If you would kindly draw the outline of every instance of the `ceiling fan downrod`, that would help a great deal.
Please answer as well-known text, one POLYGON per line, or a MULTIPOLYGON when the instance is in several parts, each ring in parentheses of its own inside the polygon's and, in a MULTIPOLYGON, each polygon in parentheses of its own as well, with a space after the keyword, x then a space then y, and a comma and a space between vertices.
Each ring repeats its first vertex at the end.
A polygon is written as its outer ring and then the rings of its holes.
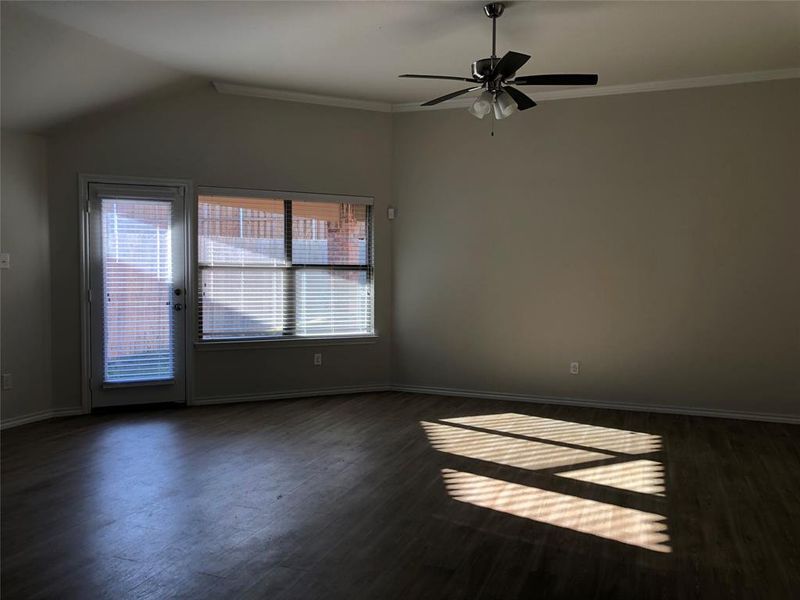
POLYGON ((486 16, 492 19, 492 51, 491 58, 496 59, 496 20, 504 13, 505 5, 500 2, 485 4, 484 9, 486 16))
POLYGON ((483 9, 486 16, 492 20, 492 51, 490 57, 476 60, 472 64, 472 72, 473 78, 480 81, 484 81, 493 93, 497 91, 494 87, 492 82, 488 80, 488 76, 493 72, 500 59, 496 55, 496 26, 497 20, 503 13, 505 9, 505 4, 501 2, 494 2, 484 5, 483 9))

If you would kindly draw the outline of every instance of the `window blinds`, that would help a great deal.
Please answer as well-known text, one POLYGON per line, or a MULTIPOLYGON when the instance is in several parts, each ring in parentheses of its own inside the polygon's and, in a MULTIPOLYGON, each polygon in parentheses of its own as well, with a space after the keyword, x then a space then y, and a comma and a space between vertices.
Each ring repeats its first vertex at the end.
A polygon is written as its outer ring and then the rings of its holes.
POLYGON ((174 318, 171 304, 172 290, 172 247, 171 240, 172 202, 141 200, 103 199, 101 204, 102 218, 104 321, 104 377, 106 383, 123 383, 172 379, 174 375, 174 318))
POLYGON ((287 336, 330 336, 373 334, 373 296, 371 234, 371 206, 353 203, 201 194, 198 201, 198 261, 200 288, 199 338, 206 341, 287 336))

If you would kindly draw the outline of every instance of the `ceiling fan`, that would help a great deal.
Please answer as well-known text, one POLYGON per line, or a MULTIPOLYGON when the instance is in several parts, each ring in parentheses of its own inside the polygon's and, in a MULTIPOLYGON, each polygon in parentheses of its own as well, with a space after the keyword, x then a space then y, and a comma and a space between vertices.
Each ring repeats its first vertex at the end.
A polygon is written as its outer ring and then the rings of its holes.
POLYGON ((484 5, 485 15, 492 19, 492 57, 477 60, 472 63, 472 78, 436 75, 406 74, 398 76, 405 78, 440 79, 471 82, 473 86, 425 102, 421 106, 431 106, 477 90, 484 89, 469 109, 470 113, 481 119, 492 111, 496 119, 503 119, 509 116, 516 110, 525 110, 536 106, 536 102, 522 92, 511 85, 596 85, 598 80, 597 74, 548 74, 521 76, 516 76, 516 72, 530 59, 529 55, 511 51, 507 52, 501 59, 496 56, 496 21, 503 13, 505 5, 499 1, 484 5))

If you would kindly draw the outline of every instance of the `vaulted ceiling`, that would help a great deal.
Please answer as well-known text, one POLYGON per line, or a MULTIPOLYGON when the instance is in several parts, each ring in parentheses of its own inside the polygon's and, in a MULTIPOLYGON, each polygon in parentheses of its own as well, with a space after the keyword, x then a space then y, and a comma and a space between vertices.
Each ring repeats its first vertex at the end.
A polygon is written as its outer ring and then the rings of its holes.
MULTIPOLYGON (((468 75, 471 61, 490 54, 491 22, 482 14, 482 2, 28 2, 2 3, 2 123, 5 128, 39 130, 93 110, 187 82, 216 80, 290 91, 389 103, 423 101, 459 87, 447 82, 397 79, 398 74, 408 72, 468 75)), ((627 84, 800 67, 800 2, 554 2, 509 2, 505 15, 498 22, 498 52, 514 49, 534 56, 523 72, 598 72, 603 85, 627 84)))

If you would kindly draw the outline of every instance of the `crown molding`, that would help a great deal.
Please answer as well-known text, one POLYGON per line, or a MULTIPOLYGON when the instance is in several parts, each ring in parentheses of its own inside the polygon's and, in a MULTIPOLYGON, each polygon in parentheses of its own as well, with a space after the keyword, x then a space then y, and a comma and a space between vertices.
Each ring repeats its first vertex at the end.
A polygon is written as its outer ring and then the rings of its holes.
MULTIPOLYGON (((535 90, 532 94, 537 102, 556 100, 664 91, 729 85, 776 80, 800 78, 800 68, 784 69, 738 73, 679 79, 612 85, 555 89, 543 86, 530 86, 535 90)), ((213 86, 219 93, 355 109, 382 112, 410 112, 434 110, 460 109, 469 107, 474 100, 469 97, 458 98, 438 105, 424 107, 417 103, 406 103, 394 104, 277 90, 252 86, 213 81, 213 86)))
POLYGON ((211 81, 217 92, 224 94, 254 97, 277 100, 330 106, 380 112, 392 112, 392 105, 388 103, 368 101, 295 92, 222 82, 211 81))
MULTIPOLYGON (((537 102, 555 100, 664 91, 729 85, 774 80, 800 78, 800 68, 749 72, 680 79, 614 85, 556 89, 546 86, 530 86, 536 92, 530 92, 537 102)), ((396 104, 392 106, 392 112, 412 112, 424 110, 439 110, 469 107, 474 100, 473 98, 458 98, 448 102, 428 107, 422 107, 417 103, 396 104)))

